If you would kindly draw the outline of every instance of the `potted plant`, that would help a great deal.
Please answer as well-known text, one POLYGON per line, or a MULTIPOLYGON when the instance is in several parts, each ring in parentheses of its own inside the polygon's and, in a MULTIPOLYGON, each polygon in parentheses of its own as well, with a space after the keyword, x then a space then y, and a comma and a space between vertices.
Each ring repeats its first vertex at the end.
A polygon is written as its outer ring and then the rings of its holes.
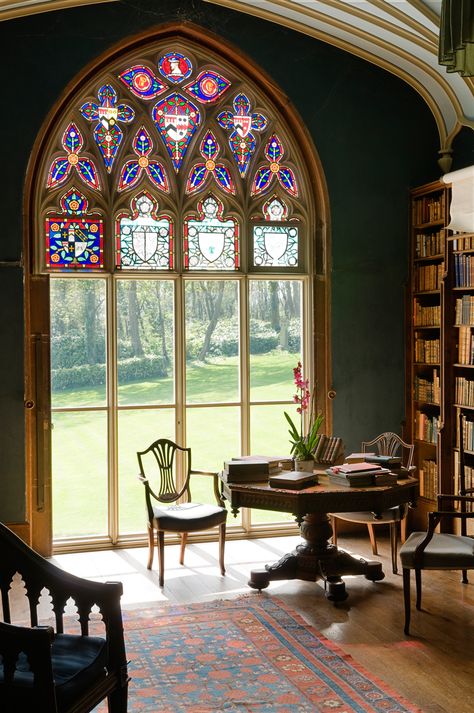
POLYGON ((303 377, 301 361, 293 370, 297 392, 293 398, 294 403, 298 405, 296 410, 300 417, 299 430, 286 410, 284 414, 289 426, 291 453, 295 459, 295 470, 312 472, 314 468, 314 456, 320 437, 319 431, 323 420, 323 415, 316 412, 315 388, 311 394, 309 387, 309 380, 303 377), (305 419, 307 423, 307 429, 305 432, 305 419))

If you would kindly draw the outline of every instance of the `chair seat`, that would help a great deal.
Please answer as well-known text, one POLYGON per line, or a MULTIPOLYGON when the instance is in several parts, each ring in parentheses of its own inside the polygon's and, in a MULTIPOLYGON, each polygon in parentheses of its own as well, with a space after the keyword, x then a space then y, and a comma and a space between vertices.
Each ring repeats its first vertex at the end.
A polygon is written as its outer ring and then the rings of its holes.
POLYGON ((216 505, 193 503, 191 502, 167 507, 153 507, 154 518, 153 523, 155 528, 159 530, 179 532, 189 532, 207 529, 214 527, 226 521, 227 513, 226 509, 216 505))
POLYGON ((394 522, 398 522, 402 519, 399 505, 384 511, 375 517, 374 513, 369 511, 357 512, 349 512, 333 513, 334 517, 352 522, 356 522, 372 524, 380 524, 394 522))
MULTIPOLYGON (((435 533, 423 553, 422 569, 474 569, 474 538, 455 535, 435 533)), ((416 548, 426 538, 426 532, 413 532, 400 549, 400 556, 403 568, 414 568, 414 556, 416 548)))
MULTIPOLYGON (((59 710, 67 709, 74 702, 97 681, 107 675, 107 666, 108 660, 106 640, 98 637, 62 634, 56 634, 51 647, 51 658, 56 696, 59 710)), ((33 675, 31 671, 25 654, 21 653, 16 667, 15 682, 18 687, 18 701, 29 701, 33 692, 33 675)), ((3 681, 3 664, 0 668, 0 681, 3 681)))

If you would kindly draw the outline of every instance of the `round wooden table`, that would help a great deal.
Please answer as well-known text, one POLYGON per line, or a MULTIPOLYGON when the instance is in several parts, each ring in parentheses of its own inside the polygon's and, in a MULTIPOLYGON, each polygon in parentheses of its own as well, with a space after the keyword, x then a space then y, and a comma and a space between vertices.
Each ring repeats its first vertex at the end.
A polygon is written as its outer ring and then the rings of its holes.
POLYGON ((380 562, 355 557, 331 544, 332 529, 328 513, 352 511, 370 511, 376 514, 396 505, 415 504, 418 494, 418 480, 411 478, 400 480, 394 485, 388 486, 359 488, 331 485, 326 475, 319 474, 319 484, 302 490, 290 490, 271 487, 266 483, 227 483, 222 479, 222 495, 230 504, 233 514, 237 515, 240 508, 244 507, 283 512, 293 514, 299 526, 303 541, 293 552, 286 554, 275 563, 250 572, 249 586, 262 591, 272 580, 295 579, 310 581, 324 580, 327 598, 335 602, 344 601, 348 597, 342 575, 364 575, 368 580, 379 581, 385 577, 380 562))

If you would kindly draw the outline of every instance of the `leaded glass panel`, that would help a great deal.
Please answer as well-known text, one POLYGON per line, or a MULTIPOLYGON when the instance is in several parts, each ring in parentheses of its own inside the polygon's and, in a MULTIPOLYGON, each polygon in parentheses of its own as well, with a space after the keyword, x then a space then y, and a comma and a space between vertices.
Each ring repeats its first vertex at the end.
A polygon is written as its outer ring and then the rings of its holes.
POLYGON ((254 226, 253 233, 253 258, 255 267, 298 267, 299 230, 297 225, 286 224, 288 225, 264 225, 254 226))
POLYGON ((223 207, 221 202, 210 195, 205 200, 198 204, 199 212, 199 220, 189 216, 185 219, 184 228, 184 269, 207 270, 236 270, 239 266, 239 226, 234 219, 223 220, 222 215, 223 207))
POLYGON ((145 192, 132 201, 132 214, 119 214, 116 223, 117 257, 117 267, 131 269, 173 269, 173 224, 168 216, 157 216, 155 211, 156 205, 149 193, 145 192))

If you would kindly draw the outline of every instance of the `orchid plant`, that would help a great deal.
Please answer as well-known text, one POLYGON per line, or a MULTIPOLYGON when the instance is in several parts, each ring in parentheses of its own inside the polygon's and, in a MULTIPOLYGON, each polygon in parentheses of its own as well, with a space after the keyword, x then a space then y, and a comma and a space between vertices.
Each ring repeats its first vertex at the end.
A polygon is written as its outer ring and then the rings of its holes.
POLYGON ((294 382, 298 391, 293 398, 294 403, 298 405, 296 410, 300 417, 299 431, 288 413, 284 412, 285 417, 290 427, 289 430, 291 446, 291 452, 297 460, 307 460, 313 458, 320 438, 319 432, 324 416, 320 413, 316 413, 315 404, 316 397, 315 388, 311 394, 309 388, 309 380, 304 378, 302 372, 302 365, 299 361, 297 365, 293 370, 294 376, 294 382), (304 434, 305 414, 308 414, 308 430, 304 434))

